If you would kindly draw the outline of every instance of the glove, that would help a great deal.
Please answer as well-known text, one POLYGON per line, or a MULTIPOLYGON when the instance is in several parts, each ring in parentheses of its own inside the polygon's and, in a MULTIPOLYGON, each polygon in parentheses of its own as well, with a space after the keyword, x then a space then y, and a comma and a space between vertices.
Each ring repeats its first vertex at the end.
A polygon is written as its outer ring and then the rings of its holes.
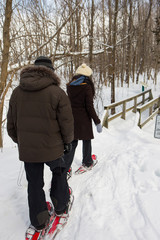
POLYGON ((69 153, 72 149, 72 144, 70 143, 66 144, 65 142, 64 147, 64 154, 65 154, 69 153))
POLYGON ((102 132, 102 126, 100 122, 97 126, 96 124, 97 132, 100 133, 102 132))

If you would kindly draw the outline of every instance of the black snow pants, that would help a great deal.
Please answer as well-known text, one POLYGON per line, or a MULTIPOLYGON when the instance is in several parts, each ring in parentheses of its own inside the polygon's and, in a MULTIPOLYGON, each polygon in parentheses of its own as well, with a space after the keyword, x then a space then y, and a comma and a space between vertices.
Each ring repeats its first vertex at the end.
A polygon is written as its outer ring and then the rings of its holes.
MULTIPOLYGON (((82 160, 82 164, 88 167, 92 165, 93 161, 91 156, 92 152, 91 140, 82 140, 82 156, 83 156, 82 160)), ((68 171, 72 164, 75 153, 76 148, 78 144, 78 140, 73 140, 72 143, 72 149, 69 153, 64 155, 64 157, 66 165, 66 171, 68 171)))
MULTIPOLYGON (((31 224, 38 229, 40 229, 44 227, 48 221, 49 219, 49 215, 46 203, 45 193, 43 189, 44 185, 44 180, 43 176, 44 168, 44 163, 31 163, 25 162, 25 166, 26 176, 28 183, 28 197, 29 213, 31 224)), ((45 164, 49 166, 52 173, 51 188, 50 193, 50 197, 54 206, 55 210, 59 213, 60 213, 64 212, 67 206, 69 199, 69 187, 67 181, 65 168, 65 164, 63 158, 59 158, 59 159, 49 162, 45 163, 45 164)))

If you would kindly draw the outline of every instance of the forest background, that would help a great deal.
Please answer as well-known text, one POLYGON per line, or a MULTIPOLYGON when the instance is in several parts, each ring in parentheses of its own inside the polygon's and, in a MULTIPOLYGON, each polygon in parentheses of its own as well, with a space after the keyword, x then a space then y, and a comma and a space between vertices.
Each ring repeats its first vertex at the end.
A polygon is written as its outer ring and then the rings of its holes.
POLYGON ((6 123, 6 117, 3 113, 5 104, 5 99, 8 91, 14 89, 18 83, 20 70, 29 64, 33 64, 36 57, 42 55, 50 57, 52 59, 55 70, 63 81, 64 86, 73 75, 77 67, 84 62, 90 65, 94 72, 94 82, 96 86, 96 91, 100 92, 103 85, 111 89, 111 102, 115 102, 115 87, 130 86, 130 82, 134 82, 138 84, 140 75, 143 75, 143 82, 152 81, 156 85, 159 68, 160 58, 160 0, 51 0, 0 0, 0 148, 3 148, 3 129, 6 123))

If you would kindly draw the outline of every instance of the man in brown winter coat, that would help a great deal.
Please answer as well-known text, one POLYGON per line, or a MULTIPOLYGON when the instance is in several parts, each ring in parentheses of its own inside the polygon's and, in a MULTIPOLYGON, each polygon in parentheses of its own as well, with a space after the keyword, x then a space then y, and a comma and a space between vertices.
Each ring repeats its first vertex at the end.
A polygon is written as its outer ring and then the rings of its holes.
POLYGON ((49 58, 41 56, 37 58, 33 66, 29 66, 23 69, 20 74, 20 83, 18 87, 14 89, 10 99, 9 108, 7 118, 7 130, 9 135, 18 145, 19 155, 19 159, 24 162, 24 165, 28 182, 28 200, 31 225, 39 230, 44 228, 49 219, 49 214, 47 208, 45 196, 43 189, 44 184, 43 175, 44 163, 48 165, 53 173, 50 196, 56 212, 57 214, 61 214, 67 210, 69 199, 69 188, 64 171, 66 166, 63 157, 65 151, 69 151, 74 134, 73 125, 73 119, 72 112, 69 100, 64 91, 59 87, 60 83, 60 80, 54 71, 51 60, 49 58))

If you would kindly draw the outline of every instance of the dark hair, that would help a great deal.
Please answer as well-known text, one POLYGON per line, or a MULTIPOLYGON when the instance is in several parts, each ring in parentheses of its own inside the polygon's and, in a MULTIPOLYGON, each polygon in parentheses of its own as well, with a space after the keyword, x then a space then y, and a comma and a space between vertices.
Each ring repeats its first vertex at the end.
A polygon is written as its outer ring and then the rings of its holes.
MULTIPOLYGON (((85 78, 84 83, 86 83, 90 85, 92 89, 93 97, 95 96, 95 89, 94 84, 92 80, 92 76, 88 77, 89 76, 85 76, 85 78)), ((70 83, 75 80, 82 76, 83 76, 85 75, 81 75, 80 74, 73 76, 72 80, 68 83, 70 83)))

